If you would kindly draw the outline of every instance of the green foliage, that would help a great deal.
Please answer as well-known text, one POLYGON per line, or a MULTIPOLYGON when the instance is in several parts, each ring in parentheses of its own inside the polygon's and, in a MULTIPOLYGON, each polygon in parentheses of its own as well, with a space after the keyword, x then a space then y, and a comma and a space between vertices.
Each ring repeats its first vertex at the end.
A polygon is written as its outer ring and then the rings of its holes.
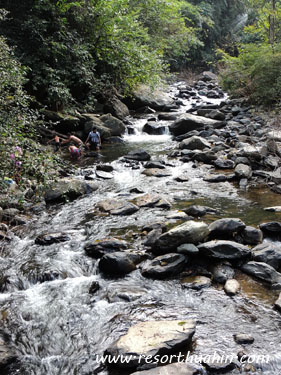
POLYGON ((221 73, 221 80, 223 87, 233 95, 236 96, 247 96, 251 101, 262 104, 267 105, 278 102, 280 100, 281 90, 281 44, 276 45, 274 52, 269 44, 248 44, 240 48, 240 52, 238 57, 232 57, 224 53, 223 55, 223 59, 225 66, 221 73))
POLYGON ((37 114, 29 108, 30 102, 30 98, 23 89, 23 86, 26 81, 25 75, 25 71, 14 57, 10 49, 3 38, 0 36, 0 136, 1 140, 0 149, 0 186, 1 190, 7 188, 7 184, 4 178, 10 178, 17 182, 19 186, 25 186, 28 179, 41 183, 45 183, 49 176, 50 171, 57 165, 57 161, 50 153, 42 152, 42 148, 36 141, 36 126, 38 123, 37 114))

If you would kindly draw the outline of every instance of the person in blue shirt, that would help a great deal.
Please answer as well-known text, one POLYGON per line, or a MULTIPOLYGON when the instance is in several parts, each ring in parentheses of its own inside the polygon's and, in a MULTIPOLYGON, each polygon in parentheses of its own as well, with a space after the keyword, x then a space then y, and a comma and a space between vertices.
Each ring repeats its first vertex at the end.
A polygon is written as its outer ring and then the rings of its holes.
POLYGON ((98 132, 96 127, 93 127, 91 132, 89 134, 85 142, 86 148, 88 149, 97 150, 97 152, 100 148, 101 142, 101 138, 99 132, 98 132))

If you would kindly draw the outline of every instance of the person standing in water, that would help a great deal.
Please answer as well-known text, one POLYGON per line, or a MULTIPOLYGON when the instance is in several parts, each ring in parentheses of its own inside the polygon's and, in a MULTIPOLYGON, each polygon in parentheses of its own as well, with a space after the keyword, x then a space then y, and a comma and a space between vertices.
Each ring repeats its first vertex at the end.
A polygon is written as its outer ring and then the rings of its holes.
POLYGON ((86 148, 89 149, 95 150, 99 151, 101 144, 101 138, 99 132, 98 132, 96 127, 93 127, 91 132, 89 134, 85 142, 86 148))

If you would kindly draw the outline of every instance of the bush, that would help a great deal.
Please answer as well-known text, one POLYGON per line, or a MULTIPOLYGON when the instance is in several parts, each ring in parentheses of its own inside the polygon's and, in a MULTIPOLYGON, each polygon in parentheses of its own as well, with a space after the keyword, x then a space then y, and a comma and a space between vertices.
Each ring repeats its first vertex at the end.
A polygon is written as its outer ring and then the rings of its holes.
POLYGON ((220 74, 222 86, 233 96, 247 96, 252 102, 260 104, 269 105, 279 101, 281 92, 281 44, 276 45, 274 49, 269 44, 248 44, 239 49, 239 57, 232 57, 220 51, 221 56, 222 54, 223 67, 220 74))

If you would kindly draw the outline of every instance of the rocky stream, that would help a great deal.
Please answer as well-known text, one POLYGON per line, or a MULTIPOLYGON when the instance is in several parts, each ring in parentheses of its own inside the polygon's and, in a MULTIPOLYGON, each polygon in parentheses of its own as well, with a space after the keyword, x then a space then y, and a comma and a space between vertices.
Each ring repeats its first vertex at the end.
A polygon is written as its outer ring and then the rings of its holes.
POLYGON ((135 111, 125 120, 126 132, 117 143, 105 144, 99 156, 83 158, 76 174, 63 179, 46 193, 44 202, 21 212, 19 208, 2 206, 0 275, 1 279, 0 307, 2 328, 0 347, 1 373, 28 375, 130 375, 254 374, 277 375, 281 374, 281 322, 279 293, 281 289, 281 177, 280 169, 281 133, 255 114, 255 109, 239 100, 229 100, 219 87, 211 74, 205 73, 192 88, 182 81, 171 85, 158 101, 152 100, 140 111, 135 111), (173 363, 148 361, 144 358, 189 352, 203 358, 202 363, 180 363, 174 356, 173 363), (140 362, 132 359, 127 363, 103 364, 98 359, 103 355, 143 358, 140 362), (233 358, 224 362, 208 360, 214 353, 233 358), (259 356, 268 356, 266 361, 259 361, 259 356), (5 223, 17 225, 8 230, 5 223), (242 363, 240 358, 250 358, 242 363))

